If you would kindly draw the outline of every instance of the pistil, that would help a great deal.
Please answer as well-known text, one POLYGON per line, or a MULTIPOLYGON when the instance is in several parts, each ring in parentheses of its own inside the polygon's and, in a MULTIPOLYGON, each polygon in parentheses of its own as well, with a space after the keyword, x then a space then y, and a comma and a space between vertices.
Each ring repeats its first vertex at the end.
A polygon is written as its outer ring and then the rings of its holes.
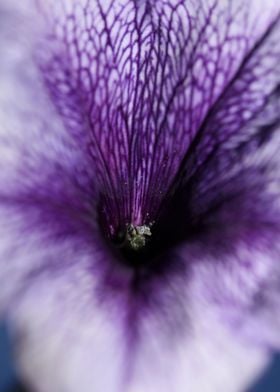
POLYGON ((150 226, 146 225, 136 226, 132 224, 128 224, 130 225, 127 225, 125 237, 124 245, 131 249, 135 251, 138 251, 144 248, 147 243, 148 239, 152 235, 150 226))

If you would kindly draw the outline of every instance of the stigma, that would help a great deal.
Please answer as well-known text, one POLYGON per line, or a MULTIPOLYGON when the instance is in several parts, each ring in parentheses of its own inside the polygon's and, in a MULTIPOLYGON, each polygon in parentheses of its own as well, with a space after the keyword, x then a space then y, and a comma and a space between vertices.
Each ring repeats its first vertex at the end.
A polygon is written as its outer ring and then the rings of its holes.
POLYGON ((130 248, 131 250, 138 251, 144 248, 146 245, 149 238, 152 235, 150 225, 146 225, 136 226, 132 224, 128 224, 126 229, 125 242, 126 247, 130 248))

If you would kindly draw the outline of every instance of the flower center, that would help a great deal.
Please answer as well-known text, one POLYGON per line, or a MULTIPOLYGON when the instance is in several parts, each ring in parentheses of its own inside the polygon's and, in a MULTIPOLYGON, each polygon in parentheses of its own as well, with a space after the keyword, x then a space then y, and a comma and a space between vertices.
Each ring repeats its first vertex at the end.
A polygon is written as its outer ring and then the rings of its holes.
POLYGON ((131 224, 129 224, 126 229, 125 237, 123 245, 135 251, 136 251, 140 250, 144 248, 149 238, 152 234, 151 232, 150 225, 135 226, 131 224))
POLYGON ((157 271, 162 268, 168 267, 169 253, 175 246, 193 235, 199 228, 194 224, 187 200, 189 193, 183 195, 178 191, 172 198, 168 199, 161 213, 154 219, 154 214, 150 213, 148 219, 141 222, 121 216, 121 224, 113 222, 114 224, 109 223, 110 216, 106 215, 107 210, 101 203, 99 209, 99 223, 105 239, 108 245, 112 246, 112 250, 120 262, 134 269, 141 270, 157 271))

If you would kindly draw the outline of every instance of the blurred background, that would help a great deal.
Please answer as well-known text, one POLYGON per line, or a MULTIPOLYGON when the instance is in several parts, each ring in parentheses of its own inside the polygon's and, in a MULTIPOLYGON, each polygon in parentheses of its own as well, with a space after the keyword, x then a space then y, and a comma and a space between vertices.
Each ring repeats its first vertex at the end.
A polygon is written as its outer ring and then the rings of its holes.
MULTIPOLYGON (((0 392, 30 392, 26 390, 18 383, 13 365, 11 342, 10 342, 7 330, 4 324, 0 324, 0 392)), ((261 378, 248 392, 280 392, 280 354, 275 356, 274 360, 271 366, 261 378)))

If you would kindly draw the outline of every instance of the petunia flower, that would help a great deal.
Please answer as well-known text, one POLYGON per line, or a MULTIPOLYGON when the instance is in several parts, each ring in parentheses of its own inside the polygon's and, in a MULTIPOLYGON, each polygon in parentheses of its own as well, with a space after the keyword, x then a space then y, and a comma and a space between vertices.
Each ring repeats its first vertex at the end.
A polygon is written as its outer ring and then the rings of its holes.
POLYGON ((32 391, 47 392, 244 392, 269 363, 274 351, 280 348, 280 9, 279 0, 35 0, 12 1, 0 0, 0 228, 0 305, 2 316, 8 319, 15 342, 19 374, 32 391))

